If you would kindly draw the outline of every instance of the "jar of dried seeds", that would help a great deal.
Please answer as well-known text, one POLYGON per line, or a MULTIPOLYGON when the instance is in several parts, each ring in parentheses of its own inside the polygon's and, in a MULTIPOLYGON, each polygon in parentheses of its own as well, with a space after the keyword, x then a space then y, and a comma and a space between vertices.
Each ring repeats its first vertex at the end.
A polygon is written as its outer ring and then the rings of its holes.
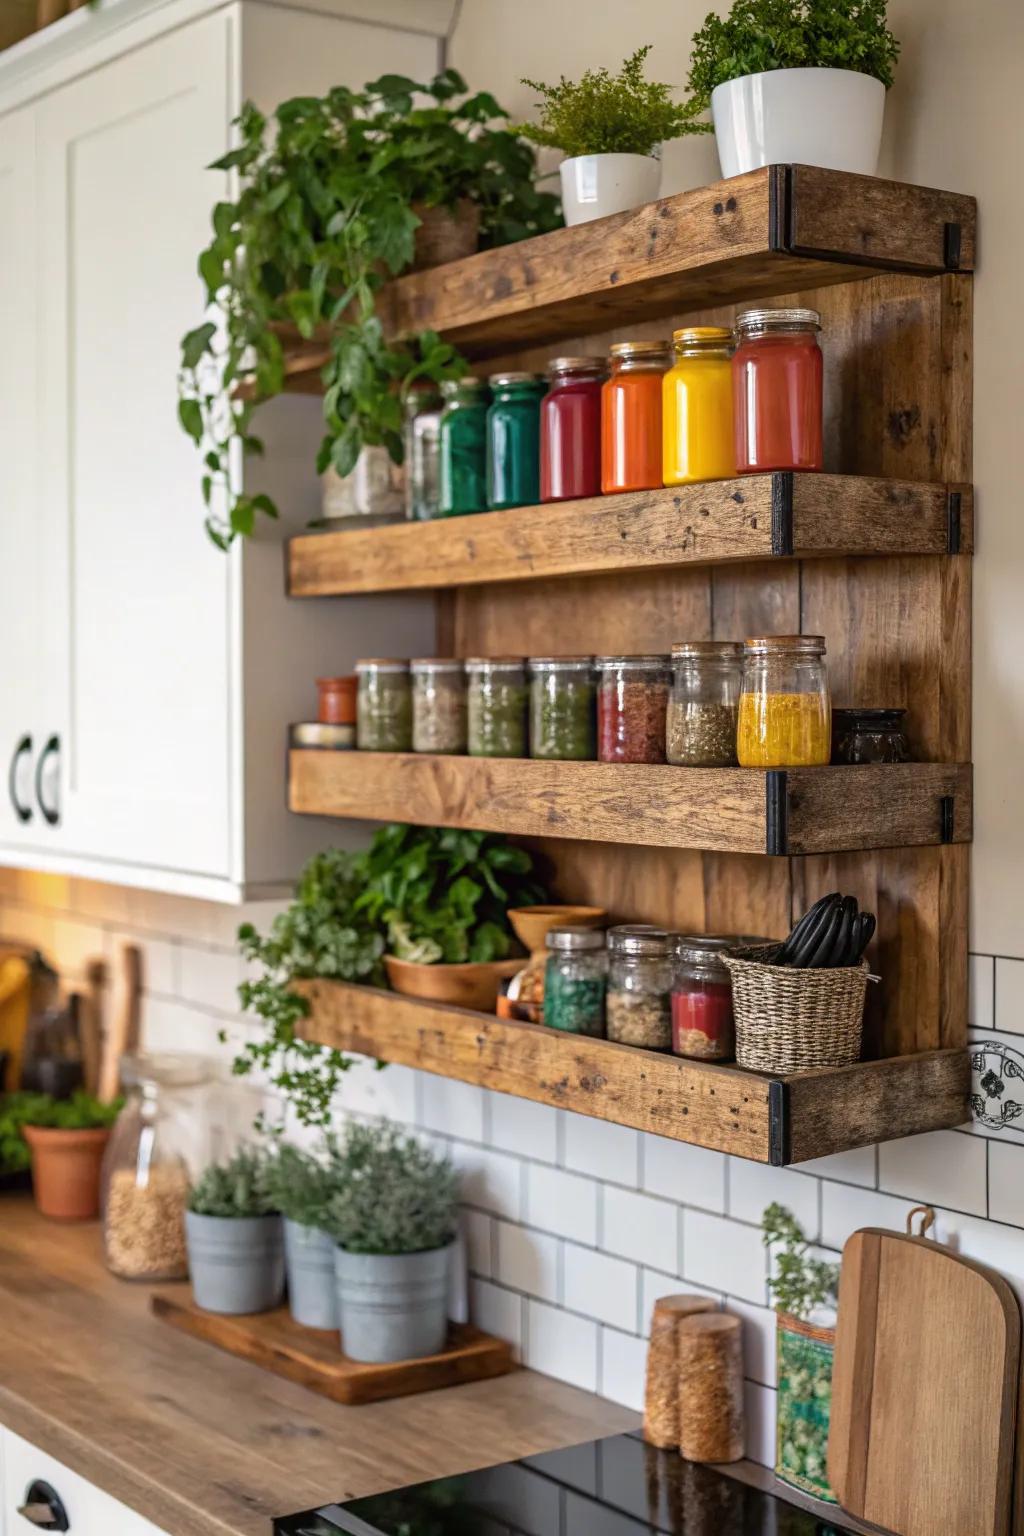
POLYGON ((421 658, 411 661, 413 720, 413 751, 428 753, 460 754, 465 752, 467 741, 467 715, 465 678, 462 662, 452 658, 421 658))
POLYGON ((468 751, 472 757, 525 757, 527 753, 527 718, 528 696, 525 658, 504 656, 492 658, 470 658, 465 663, 468 685, 468 751))
POLYGON ((690 641, 674 645, 672 651, 673 683, 667 714, 667 758, 670 763, 689 766, 716 767, 736 765, 738 704, 743 670, 743 646, 740 642, 690 641))
POLYGON ((666 713, 671 675, 670 658, 664 655, 597 657, 595 665, 598 676, 597 701, 598 758, 606 762, 663 763, 665 759, 666 713))
POLYGON ((672 986, 672 966, 669 934, 664 930, 651 925, 636 924, 613 927, 607 933, 609 968, 606 1007, 606 1031, 608 1039, 624 1044, 658 1050, 670 1050, 672 1042, 671 990, 672 986))
POLYGON ((592 760, 595 756, 596 742, 593 657, 538 657, 530 659, 530 754, 532 758, 566 760, 592 760))
POLYGON ((412 749, 412 708, 409 663, 404 660, 375 658, 356 661, 356 672, 358 679, 357 708, 357 745, 359 749, 382 752, 406 752, 412 749))
POLYGON ((602 1036, 604 1032, 605 997, 607 964, 604 931, 597 929, 567 927, 551 930, 547 936, 548 957, 545 970, 543 1021, 545 1025, 559 1030, 591 1036, 602 1036))

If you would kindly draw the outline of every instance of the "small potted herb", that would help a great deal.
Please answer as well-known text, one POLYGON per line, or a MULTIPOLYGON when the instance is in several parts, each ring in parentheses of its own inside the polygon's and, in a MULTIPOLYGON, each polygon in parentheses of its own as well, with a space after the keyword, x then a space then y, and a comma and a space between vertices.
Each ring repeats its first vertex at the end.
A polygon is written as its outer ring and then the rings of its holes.
POLYGON ((835 1502, 827 1477, 827 1455, 839 1266, 813 1256, 801 1226, 787 1209, 773 1202, 763 1212, 762 1233, 771 1257, 770 1289, 776 1305, 778 1378, 776 1475, 786 1483, 816 1497, 835 1502))
POLYGON ((555 86, 527 78, 521 82, 539 93, 540 123, 523 125, 520 133, 537 145, 561 149, 566 156, 560 167, 564 219, 570 226, 639 206, 658 198, 662 171, 658 154, 663 142, 706 129, 696 120, 702 110, 701 105, 672 103, 669 85, 644 79, 644 66, 651 45, 646 45, 627 58, 615 76, 606 69, 587 70, 578 82, 561 77, 555 86))
POLYGON ((31 1152, 33 1188, 37 1207, 43 1216, 61 1220, 89 1220, 99 1215, 101 1166, 111 1127, 121 1108, 121 1099, 107 1105, 79 1089, 68 1100, 55 1100, 46 1094, 30 1095, 30 1102, 22 1101, 18 1110, 22 1132, 31 1152))
POLYGON ((711 12, 694 38, 689 82, 691 111, 711 111, 723 176, 730 177, 773 163, 800 163, 871 175, 877 168, 886 90, 891 85, 900 45, 887 26, 887 0, 735 0, 725 19, 711 12))
POLYGON ((284 1223, 284 1247, 289 1307, 294 1320, 305 1327, 327 1330, 338 1329, 333 1239, 325 1229, 328 1203, 339 1186, 340 1175, 336 1165, 334 1140, 328 1140, 323 1155, 316 1156, 287 1143, 281 1145, 267 1166, 267 1186, 274 1208, 280 1212, 284 1223))
POLYGON ((224 1314, 246 1314, 267 1311, 281 1303, 284 1286, 284 1265, 281 1218, 274 1208, 268 1180, 268 1156, 261 1149, 243 1147, 226 1163, 209 1165, 190 1191, 185 1220, 191 1278, 195 1303, 206 1311, 224 1314))
POLYGON ((441 1352, 446 1342, 449 1282, 457 1218, 457 1174, 449 1161, 384 1121, 368 1126, 352 1122, 338 1148, 338 1167, 345 1177, 328 1205, 327 1225, 336 1243, 336 1283, 343 1352, 354 1360, 379 1363, 421 1357, 441 1352))

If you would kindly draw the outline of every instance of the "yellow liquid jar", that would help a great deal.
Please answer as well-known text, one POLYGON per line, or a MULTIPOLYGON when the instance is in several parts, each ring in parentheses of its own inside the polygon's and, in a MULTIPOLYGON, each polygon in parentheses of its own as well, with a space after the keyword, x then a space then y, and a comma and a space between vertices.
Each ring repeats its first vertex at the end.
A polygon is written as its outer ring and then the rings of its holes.
POLYGON ((777 636, 746 640, 737 727, 737 755, 739 766, 764 769, 823 765, 829 763, 831 752, 831 707, 825 660, 825 640, 819 636, 777 636))
POLYGON ((690 327, 673 332, 674 363, 663 379, 663 411, 662 464, 664 485, 671 485, 730 477, 736 474, 732 364, 733 337, 731 330, 721 327, 690 327))

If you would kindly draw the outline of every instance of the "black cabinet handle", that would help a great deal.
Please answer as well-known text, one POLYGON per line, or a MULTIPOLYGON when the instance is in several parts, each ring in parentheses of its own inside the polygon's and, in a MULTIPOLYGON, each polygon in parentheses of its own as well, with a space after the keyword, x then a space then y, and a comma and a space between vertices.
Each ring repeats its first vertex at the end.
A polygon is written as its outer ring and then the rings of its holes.
POLYGON ((52 826, 58 825, 60 818, 59 806, 47 804, 43 792, 43 776, 49 758, 58 754, 60 750, 60 737, 54 733, 47 741, 39 756, 36 769, 35 782, 36 798, 45 821, 52 826))
POLYGON ((31 807, 20 802, 17 785, 18 769, 22 758, 32 750, 32 736, 25 733, 16 746, 10 762, 8 780, 9 797, 18 821, 23 824, 30 821, 33 813, 31 807))
POLYGON ((64 1506, 59 1496, 51 1485, 41 1480, 35 1480, 29 1487, 25 1496, 25 1502, 17 1511, 24 1519, 39 1529, 60 1532, 69 1532, 70 1523, 64 1506))

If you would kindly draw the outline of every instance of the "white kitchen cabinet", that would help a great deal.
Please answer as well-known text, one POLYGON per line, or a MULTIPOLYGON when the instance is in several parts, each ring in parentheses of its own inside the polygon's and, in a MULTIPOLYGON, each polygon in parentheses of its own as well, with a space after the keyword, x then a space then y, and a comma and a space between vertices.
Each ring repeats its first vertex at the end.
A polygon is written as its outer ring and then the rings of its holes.
POLYGON ((56 1495, 65 1511, 71 1536, 141 1536, 169 1536, 164 1531, 20 1436, 5 1428, 0 1433, 3 1473, 2 1512, 0 1516, 0 1536, 19 1536, 19 1532, 29 1533, 34 1528, 31 1521, 19 1512, 28 1502, 34 1484, 43 1483, 56 1495))

